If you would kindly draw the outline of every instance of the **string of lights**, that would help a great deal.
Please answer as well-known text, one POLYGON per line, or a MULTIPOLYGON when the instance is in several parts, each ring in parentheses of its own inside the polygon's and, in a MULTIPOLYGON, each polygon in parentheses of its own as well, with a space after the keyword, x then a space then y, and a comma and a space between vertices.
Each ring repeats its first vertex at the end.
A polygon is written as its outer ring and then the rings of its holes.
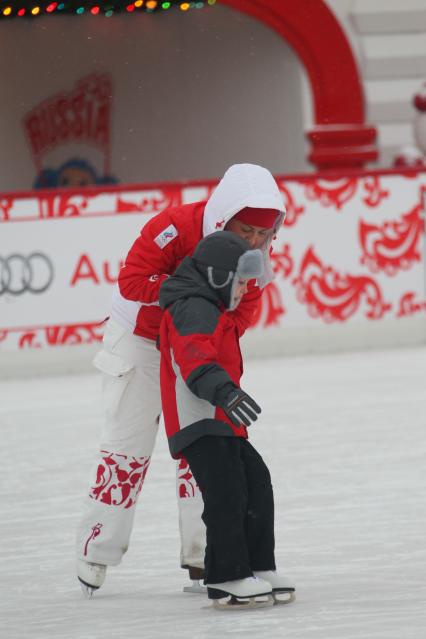
POLYGON ((201 9, 215 4, 217 0, 198 0, 189 2, 184 0, 107 0, 106 2, 93 0, 62 0, 57 1, 45 0, 0 0, 0 19, 21 18, 36 18, 41 16, 60 15, 74 15, 78 16, 85 15, 109 17, 119 13, 137 13, 142 11, 150 13, 166 11, 174 7, 184 12, 193 9, 201 9))

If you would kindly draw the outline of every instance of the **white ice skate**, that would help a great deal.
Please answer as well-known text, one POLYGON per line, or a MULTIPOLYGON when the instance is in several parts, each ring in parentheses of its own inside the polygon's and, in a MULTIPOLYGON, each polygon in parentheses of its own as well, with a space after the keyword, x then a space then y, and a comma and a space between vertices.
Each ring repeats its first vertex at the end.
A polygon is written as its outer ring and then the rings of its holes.
POLYGON ((208 597, 213 600, 213 605, 216 609, 225 610, 250 609, 256 608, 269 607, 273 605, 274 601, 272 597, 272 585, 267 581, 253 576, 242 579, 229 581, 216 584, 207 584, 208 597))
POLYGON ((77 574, 83 593, 86 598, 91 598, 96 590, 98 590, 102 585, 105 579, 107 566, 106 565, 82 561, 84 560, 77 560, 77 574))
POLYGON ((260 579, 268 581, 272 587, 272 595, 274 600, 274 604, 286 604, 295 600, 295 585, 289 578, 276 571, 254 571, 254 575, 260 579))

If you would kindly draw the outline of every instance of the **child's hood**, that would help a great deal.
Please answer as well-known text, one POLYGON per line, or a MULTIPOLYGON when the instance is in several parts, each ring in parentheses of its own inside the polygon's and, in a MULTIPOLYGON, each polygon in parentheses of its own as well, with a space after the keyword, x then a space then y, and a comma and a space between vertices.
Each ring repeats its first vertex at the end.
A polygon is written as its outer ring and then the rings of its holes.
POLYGON ((192 297, 203 297, 216 305, 220 304, 220 299, 216 292, 212 290, 203 276, 197 269, 194 264, 192 257, 186 256, 176 270, 174 274, 163 283, 160 289, 159 300, 160 306, 163 310, 171 305, 177 300, 192 297))

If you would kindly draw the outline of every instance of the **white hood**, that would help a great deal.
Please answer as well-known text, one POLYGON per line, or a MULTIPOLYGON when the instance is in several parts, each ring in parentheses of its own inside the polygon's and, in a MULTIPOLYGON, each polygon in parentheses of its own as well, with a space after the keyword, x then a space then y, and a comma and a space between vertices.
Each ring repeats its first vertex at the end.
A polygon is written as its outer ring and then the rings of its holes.
POLYGON ((268 240, 262 248, 265 262, 264 275, 258 281, 260 288, 265 286, 274 278, 269 257, 269 250, 273 235, 282 225, 285 215, 285 209, 283 198, 271 173, 266 169, 260 166, 251 164, 237 164, 231 166, 226 172, 207 202, 205 208, 203 222, 203 237, 219 230, 223 230, 227 222, 237 213, 245 207, 275 209, 281 212, 268 240))

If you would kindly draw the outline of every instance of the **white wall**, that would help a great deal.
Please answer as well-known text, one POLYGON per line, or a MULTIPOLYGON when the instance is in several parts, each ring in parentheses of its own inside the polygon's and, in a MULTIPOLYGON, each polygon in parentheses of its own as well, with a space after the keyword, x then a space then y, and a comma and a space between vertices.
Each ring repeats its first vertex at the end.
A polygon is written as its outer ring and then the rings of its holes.
MULTIPOLYGON (((62 90, 71 91, 78 79, 94 72, 110 72, 114 83, 114 101, 112 141, 112 172, 124 183, 216 178, 233 162, 248 161, 264 164, 277 174, 314 171, 305 159, 309 150, 303 131, 312 127, 312 95, 306 74, 298 58, 286 42, 263 24, 228 7, 218 4, 213 7, 183 13, 176 10, 156 14, 120 15, 110 18, 87 16, 42 17, 33 21, 19 20, 0 21, 0 70, 3 78, 0 96, 0 192, 30 188, 36 174, 20 118, 43 100, 62 90)), ((352 46, 361 72, 366 99, 367 121, 378 127, 380 156, 377 166, 389 166, 400 145, 413 143, 412 123, 415 113, 411 103, 412 96, 423 80, 426 56, 426 4, 421 0, 325 0, 342 26, 352 46)), ((81 148, 70 146, 59 149, 56 157, 64 160, 76 154, 81 148)))
MULTIPOLYGON (((301 75, 305 74, 298 59, 284 40, 266 26, 247 16, 223 6, 217 5, 211 8, 182 12, 175 10, 158 14, 120 15, 109 19, 99 16, 52 16, 29 21, 1 21, 0 26, 0 72, 3 79, 0 97, 0 191, 27 189, 31 187, 35 172, 21 120, 22 116, 43 100, 62 90, 71 91, 77 79, 94 72, 107 72, 112 75, 114 97, 112 151, 112 172, 124 183, 133 183, 219 177, 230 163, 245 161, 263 164, 275 173, 291 173, 312 170, 305 161, 306 147, 303 132, 301 75)), ((74 147, 60 149, 64 160, 75 153, 74 147)))

